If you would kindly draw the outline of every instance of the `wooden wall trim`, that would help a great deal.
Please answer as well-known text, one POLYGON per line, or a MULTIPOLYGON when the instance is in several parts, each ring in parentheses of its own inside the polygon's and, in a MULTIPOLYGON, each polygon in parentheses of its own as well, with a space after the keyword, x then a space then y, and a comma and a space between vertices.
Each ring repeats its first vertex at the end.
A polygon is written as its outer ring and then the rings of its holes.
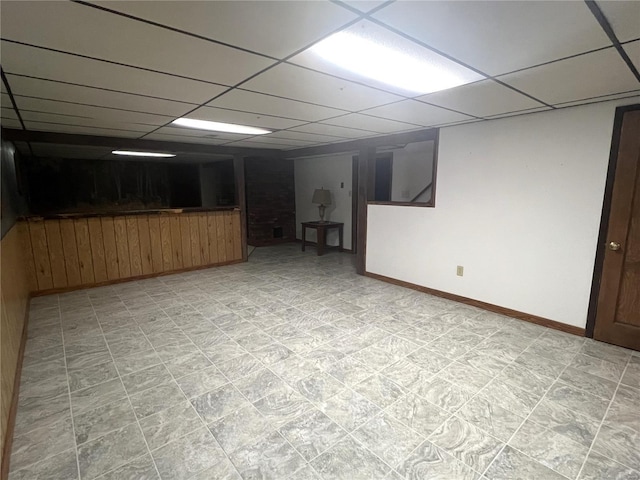
POLYGON ((358 166, 357 174, 358 190, 353 195, 358 195, 357 202, 357 216, 353 221, 357 222, 356 256, 356 272, 361 275, 365 275, 366 265, 366 247, 367 225, 367 215, 368 201, 372 193, 372 189, 374 174, 376 149, 373 147, 362 148, 357 158, 358 166))
POLYGON ((365 272, 365 276, 389 283, 454 301, 486 310, 495 313, 507 316, 568 333, 584 337, 585 335, 585 329, 523 312, 458 295, 426 287, 385 276, 369 272, 365 272))
POLYGON ((357 248, 357 232, 358 200, 358 161, 355 155, 352 159, 352 184, 351 186, 352 190, 351 194, 352 200, 352 205, 351 220, 352 224, 351 233, 351 251, 356 254, 357 248))
POLYGON ((246 191, 245 178, 244 157, 237 154, 234 158, 235 189, 236 191, 236 202, 239 207, 240 211, 241 241, 241 252, 243 261, 247 261, 248 257, 247 234, 247 212, 246 191))
POLYGON ((13 387, 11 403, 8 415, 7 424, 3 440, 2 455, 2 461, 0 467, 0 479, 4 480, 8 479, 10 463, 10 457, 12 448, 15 424, 18 405, 20 384, 25 348, 28 335, 29 301, 30 295, 27 300, 27 308, 25 309, 24 320, 19 349, 15 374, 13 381, 13 387))
POLYGON ((29 308, 29 273, 26 266, 24 257, 28 250, 23 244, 24 230, 19 223, 12 227, 1 241, 0 252, 0 350, 1 354, 0 365, 1 384, 0 389, 0 435, 2 460, 0 467, 0 472, 4 480, 8 471, 9 454, 11 450, 11 441, 18 400, 18 393, 23 357, 27 334, 27 324, 29 308))

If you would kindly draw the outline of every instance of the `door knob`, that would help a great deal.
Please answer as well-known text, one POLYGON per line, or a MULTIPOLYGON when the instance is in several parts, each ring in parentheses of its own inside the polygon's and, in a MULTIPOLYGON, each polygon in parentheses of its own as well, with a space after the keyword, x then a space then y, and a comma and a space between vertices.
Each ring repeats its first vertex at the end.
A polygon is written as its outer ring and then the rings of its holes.
POLYGON ((620 243, 612 241, 608 244, 608 248, 613 251, 617 251, 621 249, 620 243))

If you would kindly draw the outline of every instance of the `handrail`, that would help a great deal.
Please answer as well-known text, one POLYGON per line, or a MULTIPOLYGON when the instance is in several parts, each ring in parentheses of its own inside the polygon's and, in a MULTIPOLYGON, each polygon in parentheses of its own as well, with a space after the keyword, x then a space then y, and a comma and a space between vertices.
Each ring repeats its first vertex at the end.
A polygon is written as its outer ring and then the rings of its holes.
POLYGON ((424 193, 432 186, 433 182, 430 182, 427 186, 422 189, 410 202, 414 202, 424 193))

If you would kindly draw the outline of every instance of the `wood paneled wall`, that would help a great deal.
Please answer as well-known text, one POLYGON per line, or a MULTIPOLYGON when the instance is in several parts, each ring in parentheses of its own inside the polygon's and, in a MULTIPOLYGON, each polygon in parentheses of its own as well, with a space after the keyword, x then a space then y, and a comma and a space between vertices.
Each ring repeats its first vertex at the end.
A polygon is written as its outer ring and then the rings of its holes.
POLYGON ((172 214, 163 213, 64 219, 30 220, 20 223, 26 255, 26 269, 31 291, 37 292, 105 284, 131 278, 147 276, 205 266, 221 264, 242 260, 242 247, 240 210, 172 214))
POLYGON ((6 438, 9 414, 14 393, 14 382, 19 361, 19 355, 24 326, 29 299, 29 290, 23 258, 22 245, 22 239, 18 226, 14 225, 1 241, 0 246, 0 375, 0 395, 1 399, 0 410, 0 430, 3 450, 6 438))

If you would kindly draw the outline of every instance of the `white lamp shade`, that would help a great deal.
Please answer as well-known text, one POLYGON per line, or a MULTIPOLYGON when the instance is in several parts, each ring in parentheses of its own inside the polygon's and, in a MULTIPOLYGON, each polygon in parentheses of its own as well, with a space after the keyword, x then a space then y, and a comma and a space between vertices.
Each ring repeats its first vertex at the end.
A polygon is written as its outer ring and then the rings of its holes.
POLYGON ((330 190, 326 190, 321 188, 322 189, 316 189, 313 194, 312 203, 316 204, 327 205, 331 205, 331 194, 330 190))

